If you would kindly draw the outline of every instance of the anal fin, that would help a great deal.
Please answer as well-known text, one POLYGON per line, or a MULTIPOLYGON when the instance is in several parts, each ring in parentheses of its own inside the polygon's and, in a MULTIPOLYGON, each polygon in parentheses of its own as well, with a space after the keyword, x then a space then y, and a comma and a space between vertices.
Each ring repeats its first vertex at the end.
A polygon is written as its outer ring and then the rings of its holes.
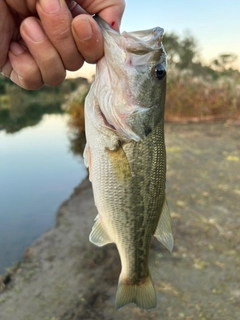
POLYGON ((157 239, 160 242, 171 252, 172 252, 174 244, 174 240, 172 232, 171 222, 171 218, 167 202, 166 198, 164 201, 164 203, 162 209, 162 210, 158 224, 154 235, 157 239))
POLYGON ((89 236, 89 240, 95 245, 100 247, 112 242, 108 235, 102 226, 102 225, 98 217, 98 215, 95 220, 96 220, 92 228, 92 230, 89 236))

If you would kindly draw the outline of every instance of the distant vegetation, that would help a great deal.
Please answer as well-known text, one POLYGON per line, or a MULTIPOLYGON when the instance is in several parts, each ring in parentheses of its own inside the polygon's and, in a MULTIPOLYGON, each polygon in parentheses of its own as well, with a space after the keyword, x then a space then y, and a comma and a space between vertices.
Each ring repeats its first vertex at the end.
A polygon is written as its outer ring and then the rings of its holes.
POLYGON ((44 114, 59 113, 63 113, 64 111, 61 106, 69 97, 72 92, 75 91, 82 82, 87 82, 87 80, 82 78, 65 80, 63 84, 57 87, 52 87, 44 86, 42 89, 34 91, 28 91, 21 88, 14 84, 8 79, 0 75, 0 130, 3 129, 10 134, 20 130, 25 127, 36 125, 41 119, 44 114))
POLYGON ((168 83, 166 105, 166 120, 173 120, 193 119, 198 120, 240 118, 240 75, 239 71, 234 69, 233 66, 238 57, 234 54, 229 53, 221 54, 217 57, 208 65, 202 63, 196 40, 189 33, 182 38, 173 33, 165 34, 163 42, 165 48, 168 56, 168 83))

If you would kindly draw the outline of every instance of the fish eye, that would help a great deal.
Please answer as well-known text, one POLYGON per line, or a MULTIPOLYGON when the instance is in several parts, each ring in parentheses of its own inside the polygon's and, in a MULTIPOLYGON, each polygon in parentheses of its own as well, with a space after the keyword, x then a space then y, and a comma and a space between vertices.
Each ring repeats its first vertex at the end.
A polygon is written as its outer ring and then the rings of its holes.
POLYGON ((159 80, 161 80, 165 77, 166 73, 166 69, 165 68, 162 64, 158 64, 155 68, 154 70, 156 78, 159 80))

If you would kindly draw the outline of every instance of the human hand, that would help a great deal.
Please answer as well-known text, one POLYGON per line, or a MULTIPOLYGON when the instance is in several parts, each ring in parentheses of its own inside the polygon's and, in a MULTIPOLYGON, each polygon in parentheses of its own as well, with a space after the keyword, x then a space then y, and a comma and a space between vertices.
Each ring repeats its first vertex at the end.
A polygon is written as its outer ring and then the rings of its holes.
POLYGON ((97 14, 112 26, 115 30, 119 30, 121 18, 124 11, 124 0, 77 0, 73 1, 67 0, 0 0, 0 71, 18 85, 29 90, 39 89, 44 84, 55 86, 60 84, 64 81, 66 74, 66 70, 76 71, 83 65, 84 61, 94 63, 103 56, 103 40, 101 31, 98 25, 91 15, 97 14))

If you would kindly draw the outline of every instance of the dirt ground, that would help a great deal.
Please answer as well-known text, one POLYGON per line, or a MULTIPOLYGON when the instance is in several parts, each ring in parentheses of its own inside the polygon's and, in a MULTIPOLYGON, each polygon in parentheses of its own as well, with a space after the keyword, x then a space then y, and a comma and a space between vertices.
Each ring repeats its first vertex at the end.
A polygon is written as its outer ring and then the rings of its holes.
POLYGON ((175 240, 175 246, 172 254, 156 241, 153 241, 149 262, 157 293, 158 308, 149 312, 143 311, 131 304, 117 311, 114 306, 114 302, 120 268, 119 256, 114 245, 97 248, 87 240, 96 212, 93 201, 91 186, 86 179, 60 208, 56 220, 56 227, 45 234, 26 251, 24 261, 0 279, 0 320, 129 320, 140 319, 173 320, 181 319, 188 320, 240 320, 240 125, 231 123, 206 123, 204 124, 166 124, 166 140, 168 160, 167 183, 167 196, 173 220, 173 229, 175 240))

